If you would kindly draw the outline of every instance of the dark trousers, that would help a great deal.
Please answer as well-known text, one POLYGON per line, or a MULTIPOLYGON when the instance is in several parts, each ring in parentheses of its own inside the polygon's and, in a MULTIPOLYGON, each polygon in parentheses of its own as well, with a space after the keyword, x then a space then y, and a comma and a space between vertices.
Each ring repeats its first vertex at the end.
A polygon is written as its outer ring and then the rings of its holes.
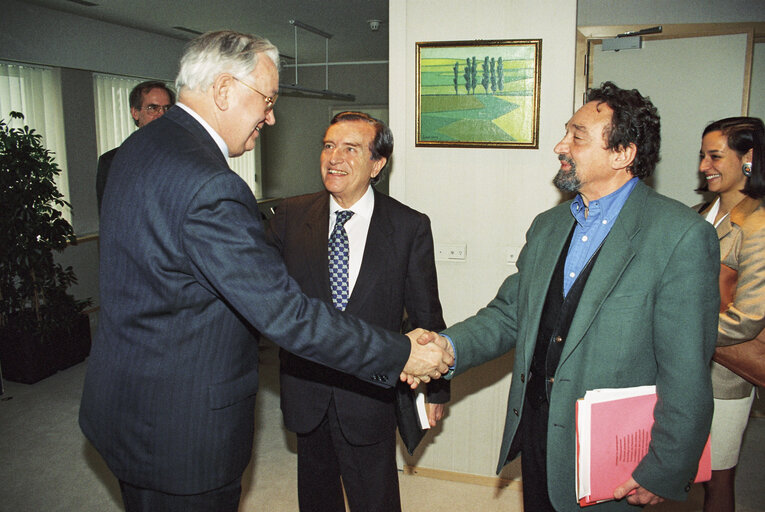
POLYGON ((136 487, 120 480, 120 487, 126 512, 237 512, 241 494, 241 477, 220 488, 200 494, 190 495, 173 495, 154 490, 136 487))
POLYGON ((524 510, 531 512, 556 512, 550 501, 547 486, 546 460, 547 444, 547 428, 549 413, 549 405, 546 400, 541 403, 532 403, 527 395, 519 428, 521 436, 521 462, 524 510))
POLYGON ((395 455, 395 431, 380 443, 359 446, 350 444, 343 435, 338 420, 334 400, 331 400, 327 413, 318 427, 308 434, 298 434, 298 498, 301 512, 345 512, 343 493, 344 486, 351 512, 401 512, 398 476, 395 455))

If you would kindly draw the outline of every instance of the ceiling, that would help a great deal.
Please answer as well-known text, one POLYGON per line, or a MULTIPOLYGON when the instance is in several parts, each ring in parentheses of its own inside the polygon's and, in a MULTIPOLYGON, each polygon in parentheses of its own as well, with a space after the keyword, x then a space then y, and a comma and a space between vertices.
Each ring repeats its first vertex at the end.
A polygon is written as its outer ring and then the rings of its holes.
MULTIPOLYGON (((190 39, 195 35, 172 28, 178 26, 200 32, 224 29, 256 34, 267 38, 278 47, 282 55, 294 58, 297 52, 298 64, 324 62, 326 51, 325 37, 297 29, 297 51, 295 43, 295 28, 288 21, 296 20, 333 35, 328 44, 329 62, 376 61, 388 59, 388 0, 124 0, 26 0, 32 3, 49 8, 181 39, 190 39), (381 20, 379 31, 372 31, 367 20, 381 20), (99 4, 95 6, 86 6, 81 3, 99 4)), ((294 64, 292 60, 284 58, 284 64, 294 64)))

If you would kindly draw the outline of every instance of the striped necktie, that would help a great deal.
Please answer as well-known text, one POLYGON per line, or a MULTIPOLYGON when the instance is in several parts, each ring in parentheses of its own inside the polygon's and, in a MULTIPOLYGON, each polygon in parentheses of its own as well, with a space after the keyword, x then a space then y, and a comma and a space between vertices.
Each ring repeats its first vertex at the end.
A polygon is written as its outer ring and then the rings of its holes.
POLYGON ((349 248, 349 243, 347 233, 343 225, 350 219, 354 212, 347 210, 340 210, 336 212, 337 217, 335 225, 329 240, 329 249, 328 253, 330 286, 331 290, 333 303, 336 308, 342 311, 346 308, 349 297, 349 278, 348 274, 349 248))

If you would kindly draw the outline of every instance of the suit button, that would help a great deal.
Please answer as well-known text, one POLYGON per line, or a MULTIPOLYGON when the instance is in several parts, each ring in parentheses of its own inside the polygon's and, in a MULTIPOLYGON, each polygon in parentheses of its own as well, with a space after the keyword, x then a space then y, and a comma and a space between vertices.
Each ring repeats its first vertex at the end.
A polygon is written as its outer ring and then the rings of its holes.
POLYGON ((513 411, 516 416, 520 415, 519 414, 518 410, 515 408, 514 407, 513 411))
POLYGON ((563 342, 563 338, 560 336, 556 336, 555 338, 555 342, 558 343, 559 343, 563 342))
POLYGON ((521 382, 524 383, 525 381, 525 375, 522 373, 520 377, 521 382))
POLYGON ((554 383, 554 377, 552 377, 548 379, 548 381, 550 384, 554 383))
POLYGON ((687 484, 684 489, 686 491, 684 492, 689 492, 691 488, 691 485, 689 484, 687 484))

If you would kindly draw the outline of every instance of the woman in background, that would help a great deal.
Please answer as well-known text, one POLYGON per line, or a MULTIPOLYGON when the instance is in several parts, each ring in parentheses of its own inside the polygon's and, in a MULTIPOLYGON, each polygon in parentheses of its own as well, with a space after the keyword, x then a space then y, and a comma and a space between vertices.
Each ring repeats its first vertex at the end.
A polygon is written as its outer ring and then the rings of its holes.
MULTIPOLYGON (((760 119, 749 117, 732 117, 711 123, 704 131, 701 145, 699 171, 704 175, 709 191, 716 194, 716 198, 698 209, 716 228, 721 248, 721 302, 717 346, 737 344, 755 338, 765 327, 765 207, 762 202, 765 191, 765 129, 760 119), (729 281, 729 285, 724 285, 724 275, 737 276, 729 281)), ((715 400, 715 408, 711 432, 712 460, 712 479, 704 484, 705 491, 704 512, 733 512, 735 508, 734 484, 741 443, 754 397, 753 385, 728 369, 712 361, 712 381, 715 400)))

